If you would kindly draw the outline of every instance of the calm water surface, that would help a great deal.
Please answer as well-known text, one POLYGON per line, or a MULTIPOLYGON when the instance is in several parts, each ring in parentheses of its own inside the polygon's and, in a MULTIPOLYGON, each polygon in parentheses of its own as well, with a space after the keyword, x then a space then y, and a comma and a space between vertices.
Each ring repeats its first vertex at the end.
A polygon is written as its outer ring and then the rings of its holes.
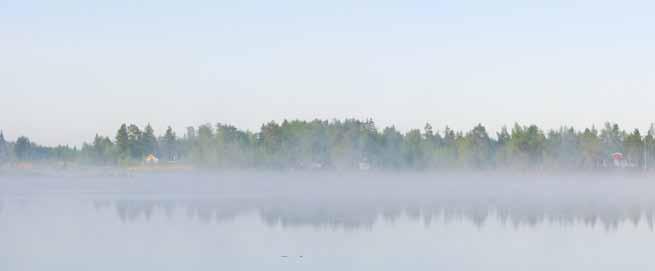
POLYGON ((0 184, 0 270, 383 270, 410 268, 414 270, 573 270, 655 270, 653 219, 655 212, 655 184, 641 178, 555 177, 521 177, 501 178, 409 175, 375 176, 230 174, 222 176, 151 176, 126 179, 38 178, 3 178, 0 184))

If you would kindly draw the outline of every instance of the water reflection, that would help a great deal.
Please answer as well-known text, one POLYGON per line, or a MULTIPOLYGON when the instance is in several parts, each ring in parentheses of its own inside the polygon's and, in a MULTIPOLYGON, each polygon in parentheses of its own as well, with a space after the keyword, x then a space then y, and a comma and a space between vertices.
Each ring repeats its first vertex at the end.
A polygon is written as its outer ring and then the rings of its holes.
POLYGON ((17 180, 0 182, 4 192, 0 196, 0 213, 14 211, 14 206, 42 200, 49 209, 29 210, 35 214, 44 214, 59 210, 72 210, 71 205, 91 205, 96 213, 109 214, 123 223, 138 223, 158 217, 182 219, 202 223, 222 223, 246 214, 255 214, 269 227, 303 227, 351 229, 367 229, 379 223, 392 223, 402 216, 431 228, 439 224, 461 222, 483 227, 492 219, 510 227, 533 227, 545 223, 560 225, 581 225, 614 230, 625 224, 643 224, 652 230, 655 207, 655 184, 640 179, 575 177, 563 178, 539 177, 525 178, 514 177, 494 178, 486 176, 437 178, 433 176, 349 176, 337 178, 333 176, 303 176, 242 174, 233 176, 153 176, 134 179, 113 179, 17 180), (68 199, 67 206, 57 206, 57 200, 68 199))
POLYGON ((590 227, 600 226, 608 230, 616 229, 626 221, 636 226, 644 222, 652 231, 655 205, 644 202, 600 202, 588 201, 570 202, 522 201, 521 203, 496 201, 443 199, 403 200, 363 200, 342 198, 302 199, 274 199, 138 199, 94 200, 93 205, 97 211, 114 210, 117 218, 126 223, 133 223, 150 220, 154 216, 164 216, 169 219, 182 216, 188 220, 203 223, 220 223, 233 220, 241 215, 255 213, 269 226, 293 227, 302 226, 309 226, 317 228, 366 229, 379 222, 387 222, 392 223, 402 217, 422 223, 427 227, 442 223, 469 223, 482 228, 489 219, 495 219, 508 226, 517 227, 533 227, 543 223, 556 224, 563 226, 581 224, 590 227))
POLYGON ((53 266, 63 270, 210 270, 395 270, 408 267, 418 270, 631 270, 637 265, 646 270, 654 270, 650 248, 655 241, 652 231, 655 208, 655 184, 644 180, 523 178, 507 179, 483 179, 449 178, 445 180, 405 176, 371 178, 301 178, 288 176, 238 176, 228 177, 158 177, 123 179, 0 180, 0 256, 0 270, 47 270, 53 266))

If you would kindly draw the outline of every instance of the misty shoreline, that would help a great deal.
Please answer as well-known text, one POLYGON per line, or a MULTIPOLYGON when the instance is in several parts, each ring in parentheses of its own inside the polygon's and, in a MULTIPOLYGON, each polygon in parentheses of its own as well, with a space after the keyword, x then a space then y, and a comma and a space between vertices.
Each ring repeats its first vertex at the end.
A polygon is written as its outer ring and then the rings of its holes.
POLYGON ((565 178, 584 177, 617 179, 655 180, 655 172, 620 170, 588 171, 571 170, 549 171, 523 170, 438 170, 425 170, 421 171, 411 170, 373 170, 369 171, 349 170, 298 170, 280 169, 274 170, 268 169, 226 169, 194 168, 182 170, 134 169, 120 167, 87 167, 78 169, 36 168, 28 170, 0 169, 0 180, 4 178, 47 178, 51 179, 68 178, 85 178, 92 179, 115 178, 134 178, 151 176, 172 177, 184 178, 190 176, 223 176, 246 175, 257 176, 265 178, 288 175, 295 176, 317 176, 324 177, 329 176, 337 178, 342 176, 351 177, 377 177, 402 179, 408 177, 418 177, 426 179, 443 179, 451 177, 495 177, 522 178, 528 181, 535 178, 565 178))
POLYGON ((409 176, 416 176, 436 178, 461 177, 522 177, 528 179, 535 177, 549 177, 553 178, 562 177, 566 178, 573 177, 621 178, 655 180, 655 172, 645 171, 617 170, 588 171, 578 170, 550 170, 546 171, 530 170, 465 170, 461 169, 443 170, 386 170, 382 169, 366 171, 352 170, 304 170, 282 169, 238 169, 186 168, 182 170, 176 170, 153 168, 97 167, 68 168, 64 169, 53 167, 38 167, 27 169, 6 168, 0 168, 0 179, 4 177, 23 178, 130 178, 142 176, 175 176, 179 177, 203 175, 208 176, 226 176, 242 174, 265 177, 282 175, 331 176, 336 177, 340 176, 391 177, 403 178, 409 176))
POLYGON ((516 122, 512 128, 504 127, 494 135, 484 125, 479 124, 467 131, 456 131, 446 126, 443 130, 435 129, 428 123, 421 129, 413 129, 404 133, 392 126, 378 127, 372 119, 297 120, 263 123, 259 131, 243 130, 231 125, 222 123, 208 123, 195 127, 187 127, 185 134, 179 137, 170 125, 163 134, 157 134, 151 125, 121 124, 114 137, 96 134, 92 142, 84 143, 81 148, 64 145, 53 147, 43 146, 31 141, 27 136, 20 136, 14 141, 7 141, 0 130, 0 166, 18 169, 28 169, 45 166, 61 168, 104 167, 116 167, 148 171, 152 168, 169 171, 199 168, 224 169, 293 170, 326 171, 332 170, 427 171, 474 171, 513 170, 537 172, 546 171, 563 172, 574 171, 655 171, 655 123, 644 135, 638 130, 626 131, 617 124, 608 122, 598 128, 593 126, 582 129, 566 126, 555 129, 545 130, 535 125, 521 125, 516 122))

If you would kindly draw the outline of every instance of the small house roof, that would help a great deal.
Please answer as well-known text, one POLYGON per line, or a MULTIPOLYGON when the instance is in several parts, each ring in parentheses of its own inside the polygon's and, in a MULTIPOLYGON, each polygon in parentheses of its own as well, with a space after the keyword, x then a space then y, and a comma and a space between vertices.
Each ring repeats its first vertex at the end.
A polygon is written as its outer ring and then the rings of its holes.
POLYGON ((153 154, 148 154, 150 155, 146 156, 145 160, 148 161, 158 161, 159 159, 153 154))

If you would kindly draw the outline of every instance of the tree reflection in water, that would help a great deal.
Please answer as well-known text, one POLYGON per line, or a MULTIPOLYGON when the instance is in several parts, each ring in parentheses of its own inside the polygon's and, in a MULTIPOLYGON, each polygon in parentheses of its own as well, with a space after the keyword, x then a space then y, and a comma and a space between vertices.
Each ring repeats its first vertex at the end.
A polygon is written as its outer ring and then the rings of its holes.
POLYGON ((143 220, 148 221, 155 215, 163 215, 170 219, 177 215, 184 214, 186 219, 203 223, 219 223, 233 220, 241 215, 256 213, 266 225, 286 227, 309 226, 317 228, 340 229, 350 230, 370 227, 379 222, 393 222, 402 217, 421 222, 428 228, 440 223, 470 223, 482 228, 489 219, 495 219, 503 224, 517 228, 524 226, 533 227, 543 223, 559 224, 563 226, 581 224, 594 228, 599 225, 608 230, 616 229, 625 222, 637 225, 644 221, 652 231, 655 202, 605 202, 595 201, 550 203, 542 201, 524 201, 520 203, 497 200, 465 200, 447 199, 363 200, 339 198, 335 199, 274 199, 181 199, 153 200, 131 199, 94 201, 96 209, 114 208, 119 219, 127 224, 143 220))
MULTIPOLYGON (((431 228, 441 223, 467 222, 483 228, 490 219, 512 227, 532 227, 544 223, 567 225, 580 224, 592 227, 600 226, 608 230, 616 229, 625 222, 636 225, 644 224, 653 229, 653 211, 655 207, 655 184, 645 180, 643 176, 582 176, 474 175, 386 174, 288 173, 226 173, 222 175, 147 175, 131 178, 86 179, 82 178, 54 179, 25 179, 0 182, 3 192, 0 196, 0 212, 6 212, 13 203, 53 199, 81 199, 86 202, 92 202, 96 210, 114 210, 117 218, 126 223, 149 221, 154 217, 181 218, 202 223, 225 222, 246 214, 256 214, 266 225, 284 227, 308 226, 318 228, 352 229, 369 228, 378 223, 391 223, 401 217, 420 222, 431 228)), ((54 202, 48 202, 53 208, 57 208, 54 202)))

